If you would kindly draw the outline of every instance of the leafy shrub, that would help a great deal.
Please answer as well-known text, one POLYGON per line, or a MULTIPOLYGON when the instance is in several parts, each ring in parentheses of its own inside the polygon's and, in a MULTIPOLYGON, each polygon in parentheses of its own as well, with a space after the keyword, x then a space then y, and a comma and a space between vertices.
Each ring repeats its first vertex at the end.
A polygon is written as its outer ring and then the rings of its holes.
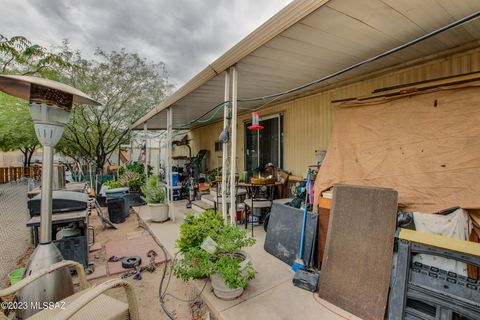
POLYGON ((210 181, 215 181, 217 176, 222 176, 222 167, 218 167, 213 169, 208 172, 208 176, 210 181))
POLYGON ((144 184, 145 180, 145 176, 136 172, 127 170, 128 171, 124 171, 123 175, 119 177, 119 181, 121 181, 126 186, 128 186, 131 191, 139 191, 142 185, 144 184))
POLYGON ((124 187, 126 186, 123 181, 119 180, 109 180, 105 182, 104 181, 104 186, 108 189, 112 189, 124 187))
POLYGON ((158 178, 155 176, 150 176, 145 185, 141 187, 141 190, 143 194, 142 198, 145 202, 150 203, 165 203, 166 201, 166 188, 163 184, 159 184, 158 182, 158 178))
MULTIPOLYGON (((132 162, 124 166, 120 167, 118 171, 119 175, 123 175, 125 172, 126 171, 130 171, 135 172, 141 175, 144 175, 145 173, 145 169, 144 164, 137 162, 132 162)), ((148 172, 149 176, 151 176, 153 171, 153 167, 149 165, 148 166, 148 172)))
POLYGON ((181 256, 174 264, 174 274, 183 280, 187 280, 206 277, 218 273, 230 288, 246 288, 249 280, 255 278, 255 272, 250 261, 242 271, 242 259, 237 253, 238 250, 245 247, 252 246, 255 242, 255 238, 248 238, 245 231, 233 225, 225 224, 221 215, 211 210, 207 210, 197 217, 192 214, 187 214, 180 228, 180 237, 177 241, 177 247, 181 256), (201 248, 202 243, 208 236, 217 243, 217 249, 214 253, 210 253, 201 248))

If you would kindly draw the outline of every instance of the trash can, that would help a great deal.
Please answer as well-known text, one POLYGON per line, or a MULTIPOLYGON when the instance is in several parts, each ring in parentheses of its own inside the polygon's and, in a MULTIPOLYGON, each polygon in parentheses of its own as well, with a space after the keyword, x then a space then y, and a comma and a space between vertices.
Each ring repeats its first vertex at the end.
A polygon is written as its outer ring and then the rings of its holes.
POLYGON ((126 202, 124 198, 122 197, 120 198, 107 198, 107 205, 110 222, 118 224, 124 222, 126 218, 125 211, 125 206, 126 202))
POLYGON ((123 213, 126 218, 127 216, 128 218, 130 205, 129 200, 129 188, 125 187, 121 188, 117 188, 111 189, 106 190, 107 204, 108 207, 108 201, 112 199, 121 199, 125 202, 123 207, 124 209, 123 213))

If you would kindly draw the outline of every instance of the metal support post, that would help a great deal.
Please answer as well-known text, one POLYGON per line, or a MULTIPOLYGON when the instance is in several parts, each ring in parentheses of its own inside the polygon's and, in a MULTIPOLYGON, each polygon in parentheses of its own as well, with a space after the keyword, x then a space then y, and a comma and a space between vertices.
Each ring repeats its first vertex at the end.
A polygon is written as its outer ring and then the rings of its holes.
POLYGON ((162 151, 161 153, 162 143, 162 134, 160 134, 159 137, 159 141, 158 146, 159 150, 158 155, 158 177, 160 180, 161 182, 161 167, 162 169, 161 163, 161 159, 162 151))
MULTIPOLYGON (((228 174, 228 170, 227 166, 228 162, 228 146, 231 144, 228 142, 223 144, 222 165, 222 172, 221 191, 222 207, 221 205, 222 214, 224 221, 227 221, 228 206, 227 201, 227 192, 228 184, 227 186, 228 174)), ((224 101, 229 101, 230 89, 230 75, 227 70, 225 73, 225 88, 224 101)), ((224 121, 223 126, 224 130, 229 130, 229 122, 228 115, 230 107, 228 103, 224 107, 224 121)))
POLYGON ((170 217, 173 222, 175 221, 175 216, 173 206, 173 197, 172 172, 172 143, 173 111, 170 106, 167 110, 167 144, 166 171, 166 175, 167 185, 169 196, 169 213, 170 217))
POLYGON ((146 121, 144 124, 144 138, 145 150, 145 154, 144 169, 145 177, 148 177, 148 125, 146 121))
POLYGON ((231 147, 230 170, 230 219, 232 224, 236 223, 235 222, 236 210, 236 187, 235 182, 236 166, 237 132, 237 74, 236 67, 234 66, 231 68, 232 72, 232 94, 231 103, 232 107, 231 113, 232 117, 231 122, 231 147))
POLYGON ((53 166, 54 146, 43 146, 42 163, 42 174, 41 197, 41 221, 40 225, 41 229, 40 236, 40 243, 44 244, 48 243, 52 241, 52 193, 53 185, 52 187, 53 166))
POLYGON ((134 140, 133 135, 131 132, 130 143, 129 157, 128 161, 132 161, 133 157, 133 148, 134 140))

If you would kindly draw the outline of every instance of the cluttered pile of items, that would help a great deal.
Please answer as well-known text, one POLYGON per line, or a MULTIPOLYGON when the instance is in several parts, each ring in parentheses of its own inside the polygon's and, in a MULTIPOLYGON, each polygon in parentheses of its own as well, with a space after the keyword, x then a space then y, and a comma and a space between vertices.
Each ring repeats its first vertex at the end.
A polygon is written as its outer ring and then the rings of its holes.
POLYGON ((426 92, 408 91, 405 97, 385 98, 364 101, 354 100, 340 103, 336 109, 334 130, 328 151, 315 180, 311 211, 302 211, 285 204, 273 203, 264 249, 297 270, 293 280, 295 285, 311 291, 317 291, 320 297, 363 319, 480 319, 480 220, 478 146, 473 147, 471 140, 480 138, 480 131, 473 120, 480 115, 475 105, 479 103, 478 82, 452 88, 436 88, 426 92))

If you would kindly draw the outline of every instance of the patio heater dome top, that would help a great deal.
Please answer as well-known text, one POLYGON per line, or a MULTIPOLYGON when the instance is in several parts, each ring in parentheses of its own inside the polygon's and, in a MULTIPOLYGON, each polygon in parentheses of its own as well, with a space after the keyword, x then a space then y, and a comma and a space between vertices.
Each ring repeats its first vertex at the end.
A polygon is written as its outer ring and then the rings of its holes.
POLYGON ((40 89, 42 95, 49 95, 53 98, 58 98, 51 101, 43 101, 49 104, 60 104, 60 106, 70 109, 72 103, 95 105, 99 106, 101 104, 81 91, 70 86, 56 81, 32 76, 14 75, 0 75, 0 91, 2 91, 13 96, 28 100, 36 99, 37 97, 31 95, 32 91, 39 93, 40 89), (59 92, 63 93, 67 96, 69 101, 61 101, 66 97, 60 97, 54 92, 59 92), (71 105, 61 105, 65 102, 71 105), (31 90, 33 86, 38 90, 31 90), (51 89, 51 93, 47 91, 51 89))

